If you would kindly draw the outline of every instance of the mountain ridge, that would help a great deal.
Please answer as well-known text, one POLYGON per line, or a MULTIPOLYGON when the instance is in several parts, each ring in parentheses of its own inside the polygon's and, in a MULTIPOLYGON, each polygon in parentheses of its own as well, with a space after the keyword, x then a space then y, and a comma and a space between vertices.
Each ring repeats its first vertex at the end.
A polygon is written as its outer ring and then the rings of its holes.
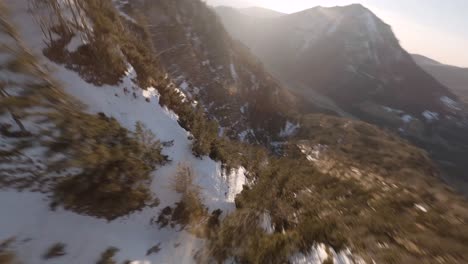
POLYGON ((411 55, 419 65, 430 64, 447 66, 457 68, 464 69, 468 69, 467 67, 465 67, 457 66, 441 62, 423 55, 419 54, 413 54, 415 53, 411 54, 411 55))
POLYGON ((468 152, 467 141, 463 136, 468 129, 467 114, 466 108, 453 89, 447 89, 448 83, 436 78, 416 63, 409 53, 402 48, 391 27, 362 5, 326 8, 318 7, 273 19, 247 19, 234 9, 217 9, 218 13, 230 34, 244 43, 259 57, 269 71, 296 93, 313 104, 324 105, 330 110, 342 116, 353 117, 394 131, 415 144, 428 150, 450 176, 453 186, 460 186, 465 194, 468 190, 468 176, 464 173, 466 166, 458 157, 468 152), (456 177, 452 172, 457 170, 456 177))
POLYGON ((286 14, 284 13, 269 9, 256 6, 252 6, 250 7, 242 8, 238 9, 244 14, 255 17, 264 18, 272 18, 282 16, 286 14))
POLYGON ((281 72, 281 79, 308 79, 309 86, 338 100, 344 100, 342 94, 332 93, 333 88, 338 90, 344 85, 323 74, 340 73, 346 76, 353 76, 364 75, 359 77, 361 84, 387 86, 379 91, 371 91, 370 87, 357 93, 350 94, 345 92, 346 96, 354 97, 350 102, 358 100, 357 96, 369 96, 369 92, 376 93, 372 100, 379 100, 379 94, 386 98, 386 102, 391 107, 407 110, 413 114, 420 114, 427 109, 444 112, 444 105, 438 100, 442 95, 457 100, 454 95, 430 76, 420 69, 400 46, 390 27, 378 18, 364 6, 358 4, 348 6, 327 8, 317 7, 277 18, 275 22, 258 23, 264 30, 255 30, 256 23, 230 20, 234 24, 238 21, 240 25, 237 30, 235 25, 231 26, 224 20, 227 27, 235 37, 244 41, 262 60, 274 72, 281 72), (406 102, 408 98, 400 97, 391 91, 396 87, 406 87, 398 89, 414 90, 422 94, 433 94, 432 97, 420 98, 420 101, 406 102), (407 105, 425 104, 430 104, 433 109, 425 108, 421 105, 418 109, 409 109, 407 105), (416 75, 411 81, 409 75, 405 77, 405 72, 397 69, 402 67, 416 75), (425 87, 424 93, 419 90, 414 86, 425 87), (422 83, 419 85, 409 85, 414 81, 422 83), (391 78, 398 78, 397 82, 391 78), (255 33, 249 34, 249 30, 255 33), (361 93, 366 91, 367 95, 361 93), (313 71, 307 73, 309 69, 313 71))

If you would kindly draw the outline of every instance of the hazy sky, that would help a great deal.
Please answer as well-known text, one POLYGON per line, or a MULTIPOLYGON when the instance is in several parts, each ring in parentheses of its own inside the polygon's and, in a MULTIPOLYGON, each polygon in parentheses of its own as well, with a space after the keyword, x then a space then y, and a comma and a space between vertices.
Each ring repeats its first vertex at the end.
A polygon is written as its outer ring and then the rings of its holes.
POLYGON ((404 48, 411 53, 418 53, 448 64, 464 67, 468 67, 468 0, 206 0, 209 4, 218 5, 229 5, 238 7, 259 6, 287 13, 292 13, 319 5, 326 6, 346 5, 354 3, 360 3, 367 7, 392 27, 404 48))

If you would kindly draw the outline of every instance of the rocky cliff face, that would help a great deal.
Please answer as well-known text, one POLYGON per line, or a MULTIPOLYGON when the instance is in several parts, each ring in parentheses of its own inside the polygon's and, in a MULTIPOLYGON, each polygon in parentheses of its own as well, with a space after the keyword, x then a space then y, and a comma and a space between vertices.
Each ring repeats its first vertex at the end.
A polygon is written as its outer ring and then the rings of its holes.
POLYGON ((138 1, 124 5, 129 14, 137 14, 147 23, 155 49, 159 51, 158 56, 170 75, 189 98, 197 101, 213 118, 217 120, 225 133, 231 137, 243 139, 253 142, 266 143, 277 140, 288 119, 293 118, 295 110, 299 107, 298 99, 285 89, 269 74, 264 70, 262 65, 248 50, 244 45, 237 41, 232 40, 213 11, 200 1, 138 1))

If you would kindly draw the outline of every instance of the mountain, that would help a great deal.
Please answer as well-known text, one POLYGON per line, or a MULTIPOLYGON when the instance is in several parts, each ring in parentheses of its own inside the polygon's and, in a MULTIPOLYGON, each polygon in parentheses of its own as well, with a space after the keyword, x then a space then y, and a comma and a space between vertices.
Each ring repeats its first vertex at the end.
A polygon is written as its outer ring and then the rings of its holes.
POLYGON ((302 101, 269 75, 248 51, 228 36, 211 9, 198 0, 161 1, 91 0, 7 0, 0 5, 0 112, 0 262, 5 263, 303 263, 441 263, 466 263, 468 259, 468 202, 440 181, 440 173, 426 153, 393 133, 361 121, 317 113, 309 114, 302 101))
POLYGON ((302 100, 291 93, 266 71, 260 63, 243 44, 232 40, 215 14, 203 2, 186 0, 171 2, 158 0, 129 2, 124 8, 131 15, 143 17, 148 24, 154 49, 162 51, 158 56, 162 64, 168 71, 170 76, 184 91, 188 97, 200 102, 224 130, 227 135, 233 138, 239 138, 258 143, 266 143, 280 140, 280 133, 288 121, 294 122, 294 113, 302 106, 302 100))
POLYGON ((400 45, 391 28, 360 3, 348 6, 327 8, 318 7, 271 19, 249 17, 232 8, 220 7, 216 9, 225 26, 232 36, 247 45, 255 55, 259 57, 267 69, 293 92, 311 103, 325 108, 341 116, 363 120, 378 125, 383 128, 390 129, 430 152, 444 170, 448 181, 465 192, 468 192, 468 177, 465 172, 468 168, 459 158, 462 153, 468 153, 468 139, 464 136, 468 130, 466 111, 455 94, 415 63, 412 57, 400 45))
POLYGON ((217 9, 227 28, 233 36, 248 45, 252 50, 278 78, 305 96, 309 95, 308 91, 313 90, 332 98, 341 107, 353 114, 373 112, 366 103, 402 110, 413 116, 422 118, 425 111, 437 112, 442 116, 453 112, 440 98, 446 98, 456 101, 455 95, 416 65, 409 54, 402 49, 391 28, 362 5, 356 4, 350 6, 326 8, 318 7, 269 20, 259 18, 248 19, 235 9, 221 8, 217 9))
POLYGON ((436 61, 421 55, 413 54, 412 56, 416 63, 427 72, 433 76, 440 82, 449 88, 454 93, 458 96, 466 103, 468 103, 468 68, 465 68, 447 65, 436 61))

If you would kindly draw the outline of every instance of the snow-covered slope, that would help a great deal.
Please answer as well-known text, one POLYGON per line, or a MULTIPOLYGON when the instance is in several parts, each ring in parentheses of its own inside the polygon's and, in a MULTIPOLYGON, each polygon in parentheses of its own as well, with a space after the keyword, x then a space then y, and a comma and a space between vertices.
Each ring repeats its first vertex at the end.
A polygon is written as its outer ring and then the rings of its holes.
POLYGON ((28 11, 26 0, 7 0, 6 4, 13 16, 13 21, 26 44, 38 58, 40 64, 51 70, 52 76, 62 84, 65 91, 84 104, 87 112, 94 113, 101 112, 118 120, 122 126, 132 130, 137 121, 141 121, 162 141, 174 141, 174 146, 165 148, 164 152, 172 162, 154 172, 151 188, 157 195, 161 202, 158 208, 146 208, 139 212, 108 222, 104 220, 59 209, 55 211, 50 211, 48 195, 28 191, 18 192, 12 189, 0 190, 0 209, 3 213, 0 219, 0 241, 15 237, 14 249, 23 263, 46 263, 41 257, 51 245, 59 242, 66 244, 66 255, 48 260, 47 263, 95 263, 103 251, 110 247, 115 247, 120 250, 115 257, 118 263, 129 260, 133 263, 185 263, 192 262, 194 254, 203 242, 185 231, 169 228, 160 229, 156 226, 150 224, 152 218, 158 216, 161 209, 167 206, 172 206, 180 200, 180 195, 174 192, 171 187, 172 180, 180 163, 192 167, 196 176, 195 182, 201 189, 203 201, 210 211, 218 209, 228 212, 234 209, 234 196, 242 190, 242 185, 245 181, 244 172, 242 168, 230 175, 224 175, 220 164, 206 157, 202 159, 195 158, 191 151, 189 133, 179 126, 176 114, 158 104, 158 94, 154 88, 139 87, 131 80, 134 76, 133 68, 129 65, 127 75, 119 85, 97 87, 82 80, 78 74, 51 62, 42 56, 43 43, 41 30, 28 11), (147 256, 147 251, 160 243, 160 252, 147 256), (125 92, 124 88, 135 88, 136 97, 125 92))

